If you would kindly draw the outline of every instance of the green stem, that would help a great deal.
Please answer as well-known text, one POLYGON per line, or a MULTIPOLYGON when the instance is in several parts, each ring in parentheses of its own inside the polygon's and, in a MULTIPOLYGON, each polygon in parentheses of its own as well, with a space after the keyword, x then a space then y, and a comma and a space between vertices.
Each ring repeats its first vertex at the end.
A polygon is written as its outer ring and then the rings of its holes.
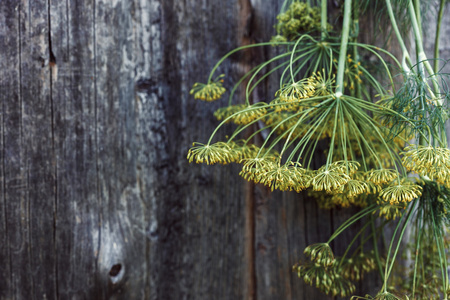
POLYGON ((381 279, 384 281, 384 276, 383 269, 381 261, 378 250, 378 244, 375 227, 375 223, 373 215, 370 216, 371 220, 371 226, 373 234, 373 239, 374 247, 375 257, 380 274, 381 279))
POLYGON ((349 244, 342 257, 341 258, 340 262, 337 269, 339 270, 344 260, 353 244, 355 243, 357 239, 367 228, 370 224, 368 221, 354 237, 350 243, 349 244))
POLYGON ((335 94, 338 98, 342 95, 344 86, 343 87, 344 78, 345 64, 347 56, 347 47, 349 38, 349 34, 351 18, 352 0, 345 0, 344 7, 343 25, 342 32, 339 57, 338 63, 338 67, 336 83, 337 85, 335 94))
POLYGON ((388 11, 389 17, 391 21, 394 31, 396 35, 402 51, 403 52, 403 56, 402 65, 405 72, 409 72, 409 67, 407 66, 406 66, 405 62, 409 64, 409 66, 413 65, 412 64, 410 56, 399 30, 398 27, 395 16, 394 16, 392 7, 391 2, 390 0, 386 0, 386 4, 388 11))
POLYGON ((338 116, 340 105, 340 98, 337 98, 336 101, 336 108, 334 121, 334 125, 333 132, 330 144, 330 149, 327 158, 326 164, 328 169, 329 164, 331 164, 333 153, 334 145, 334 141, 336 136, 336 132, 338 123, 337 120, 338 120, 338 116))
POLYGON ((373 213, 377 208, 378 210, 377 205, 374 204, 366 208, 355 214, 344 222, 332 235, 327 242, 328 244, 332 241, 350 226, 357 221, 367 215, 373 213))
MULTIPOLYGON (((434 72, 429 62, 424 50, 423 46, 423 42, 421 33, 420 24, 415 12, 414 6, 411 0, 409 2, 408 9, 410 16, 414 35, 416 40, 418 56, 418 63, 423 63, 430 77, 434 75, 434 72)), ((436 80, 433 78, 431 78, 434 88, 435 92, 438 96, 440 94, 439 87, 437 84, 436 80)), ((441 106, 443 103, 443 99, 438 100, 441 106)), ((434 99, 435 95, 430 91, 434 99)), ((426 76, 423 77, 426 78, 426 76)))
POLYGON ((419 25, 419 32, 422 37, 423 35, 421 23, 422 25, 422 22, 420 10, 420 1, 418 0, 414 0, 413 6, 414 4, 416 18, 419 25))
POLYGON ((293 70, 293 67, 294 55, 296 48, 300 42, 301 42, 303 38, 311 38, 309 39, 314 40, 311 36, 307 35, 302 35, 296 42, 293 48, 290 60, 290 64, 289 65, 292 82, 296 82, 295 81, 293 70))
POLYGON ((321 0, 321 40, 324 41, 327 35, 327 0, 321 0))
POLYGON ((389 248, 386 260, 386 264, 385 275, 383 286, 384 292, 387 292, 387 281, 390 275, 395 262, 395 259, 397 255, 404 234, 415 207, 418 202, 418 198, 416 198, 408 213, 407 217, 402 227, 399 238, 398 239, 397 244, 392 257, 392 260, 389 266, 389 259, 393 244, 394 244, 396 234, 399 228, 403 218, 406 215, 403 215, 398 224, 394 232, 389 248))
MULTIPOLYGON (((213 138, 220 128, 229 121, 236 116, 244 112, 261 109, 261 108, 268 107, 268 105, 264 103, 265 104, 254 106, 249 106, 249 107, 245 109, 235 113, 226 118, 215 128, 210 137, 207 143, 207 145, 210 145, 212 141, 213 138)), ((248 124, 243 127, 245 128, 256 122, 260 119, 264 117, 264 116, 256 120, 254 120, 248 124)))
POLYGON ((440 32, 443 14, 444 12, 445 4, 446 0, 441 0, 439 10, 437 23, 436 30, 435 42, 434 51, 434 73, 437 73, 439 69, 439 50, 440 36, 440 32))
MULTIPOLYGON (((423 227, 423 216, 418 216, 417 226, 417 230, 416 234, 417 238, 416 244, 415 257, 414 267, 413 282, 412 297, 414 300, 415 293, 417 274, 417 267, 419 258, 420 246, 422 237, 423 227)), ((420 213, 423 214, 423 210, 420 210, 420 213)))
MULTIPOLYGON (((247 45, 240 47, 237 48, 229 52, 220 59, 213 68, 210 73, 207 83, 210 83, 214 74, 216 70, 221 64, 223 61, 233 54, 239 51, 244 50, 249 48, 265 46, 273 46, 273 43, 269 42, 265 42, 267 43, 262 43, 247 45)), ((289 45, 292 43, 288 42, 283 42, 285 43, 278 43, 278 45, 289 45)))
POLYGON ((443 229, 439 228, 439 224, 437 224, 433 209, 430 209, 432 218, 432 225, 437 245, 438 252, 441 270, 441 274, 443 283, 443 288, 444 300, 448 299, 447 295, 448 273, 447 259, 444 245, 443 244, 443 238, 441 230, 443 229))

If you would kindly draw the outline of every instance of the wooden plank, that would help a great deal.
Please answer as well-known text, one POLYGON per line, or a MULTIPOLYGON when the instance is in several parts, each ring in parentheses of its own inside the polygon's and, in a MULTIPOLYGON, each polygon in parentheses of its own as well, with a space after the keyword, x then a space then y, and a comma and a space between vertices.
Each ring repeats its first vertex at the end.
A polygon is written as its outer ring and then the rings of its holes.
POLYGON ((21 65, 22 123, 22 138, 25 160, 22 166, 26 171, 26 182, 25 199, 28 203, 28 227, 26 231, 28 236, 28 259, 21 262, 30 264, 32 290, 24 291, 23 286, 17 286, 21 293, 27 299, 43 299, 56 297, 56 277, 55 242, 54 237, 56 188, 53 143, 53 106, 50 81, 51 77, 50 64, 48 0, 39 1, 23 1, 20 10, 23 14, 21 33, 21 65))
MULTIPOLYGON (((144 295, 143 299, 158 299, 161 293, 158 289, 159 276, 165 268, 160 259, 160 248, 161 234, 164 232, 159 222, 160 218, 158 211, 160 206, 159 195, 159 189, 164 183, 159 181, 159 170, 166 168, 167 162, 165 134, 166 119, 161 104, 162 90, 159 83, 162 76, 162 55, 161 24, 162 20, 161 3, 157 1, 136 1, 132 11, 135 30, 133 53, 135 60, 135 76, 134 81, 135 89, 134 104, 136 128, 135 136, 136 158, 136 178, 139 190, 138 199, 143 211, 138 226, 142 237, 136 236, 142 251, 142 275, 136 274, 140 281, 141 289, 144 295)), ((164 180, 160 181, 167 181, 167 172, 165 172, 164 180)))
MULTIPOLYGON (((179 299, 183 297, 197 299, 241 299, 246 283, 243 278, 248 270, 248 261, 243 260, 244 218, 243 180, 237 176, 237 166, 209 166, 189 164, 185 159, 187 151, 193 141, 206 142, 213 126, 219 123, 212 117, 212 112, 220 106, 225 105, 226 100, 216 103, 206 103, 195 100, 188 92, 195 81, 206 81, 209 72, 216 61, 227 52, 237 46, 236 27, 237 1, 215 2, 208 2, 189 0, 187 1, 163 1, 163 11, 164 71, 162 103, 167 120, 171 120, 167 127, 168 151, 170 161, 174 164, 176 169, 164 192, 165 198, 159 209, 161 214, 160 225, 169 229, 168 239, 161 250, 174 255, 164 257, 164 261, 178 271, 168 270, 159 277, 161 299, 179 299)), ((216 73, 232 74, 231 69, 241 67, 235 57, 226 62, 216 73)), ((230 126, 219 133, 221 138, 230 133, 230 126)), ((227 77, 227 85, 231 82, 227 77)))
POLYGON ((96 162, 97 154, 95 135, 96 117, 95 79, 94 26, 94 1, 50 1, 50 16, 52 52, 54 59, 51 69, 52 73, 52 89, 55 130, 55 152, 57 183, 56 239, 58 280, 58 297, 65 299, 75 299, 100 298, 105 287, 100 284, 97 271, 97 262, 99 243, 99 211, 96 162))
POLYGON ((0 45, 3 55, 9 59, 0 59, 0 78, 1 122, 0 126, 1 144, 1 163, 0 168, 1 172, 0 217, 0 259, 3 263, 3 267, 0 273, 0 298, 4 299, 13 295, 14 285, 17 285, 17 268, 11 264, 11 251, 11 245, 20 247, 20 241, 22 237, 19 231, 15 237, 14 232, 22 223, 12 219, 18 217, 23 191, 23 172, 20 168, 22 157, 20 145, 21 134, 20 125, 21 121, 20 102, 20 69, 19 24, 20 20, 18 10, 19 4, 12 0, 0 2, 0 13, 2 20, 0 30, 0 45), (13 268, 15 273, 13 278, 13 268))
POLYGON ((52 121, 48 61, 48 32, 47 1, 36 1, 31 4, 25 1, 18 3, 3 3, 2 13, 10 13, 11 19, 7 22, 11 25, 4 34, 8 35, 7 53, 10 64, 6 85, 9 91, 3 101, 3 108, 5 113, 3 142, 4 190, 7 244, 9 248, 9 257, 6 261, 10 269, 10 282, 3 290, 6 297, 22 299, 40 299, 55 296, 55 269, 53 232, 54 224, 54 203, 55 199, 54 188, 54 169, 52 163, 52 121), (43 232, 50 233, 42 237, 43 232))
POLYGON ((99 244, 97 265, 98 279, 102 288, 102 298, 121 299, 130 298, 143 299, 146 292, 143 288, 147 274, 145 256, 146 251, 144 234, 145 213, 137 180, 136 171, 137 167, 136 160, 137 145, 135 141, 135 64, 133 54, 134 46, 133 2, 113 1, 95 1, 95 61, 96 135, 98 182, 99 244))

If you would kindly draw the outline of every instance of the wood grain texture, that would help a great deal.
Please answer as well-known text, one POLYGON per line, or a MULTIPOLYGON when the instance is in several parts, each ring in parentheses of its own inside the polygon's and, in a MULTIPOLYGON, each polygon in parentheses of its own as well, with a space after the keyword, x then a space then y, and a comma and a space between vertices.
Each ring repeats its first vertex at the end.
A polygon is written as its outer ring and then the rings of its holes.
MULTIPOLYGON (((205 142, 217 122, 211 114, 226 102, 206 103, 194 100, 189 91, 194 82, 206 80, 211 69, 221 56, 241 44, 266 41, 273 34, 273 24, 281 1, 275 0, 129 0, 2 0, 0 4, 0 190, 0 299, 329 299, 297 278, 290 268, 301 258, 305 245, 327 240, 330 234, 349 214, 343 210, 323 212, 304 194, 270 192, 262 186, 248 184, 238 176, 239 166, 207 166, 187 163, 186 154, 193 141, 205 142)), ((254 65, 271 56, 277 50, 269 47, 231 56, 216 72, 227 74, 224 85, 229 86, 254 65)), ((276 80, 270 80, 256 91, 253 101, 271 98, 276 88, 276 80)), ((218 139, 232 132, 232 126, 225 126, 218 139)), ((368 287, 361 286, 362 295, 368 287)))

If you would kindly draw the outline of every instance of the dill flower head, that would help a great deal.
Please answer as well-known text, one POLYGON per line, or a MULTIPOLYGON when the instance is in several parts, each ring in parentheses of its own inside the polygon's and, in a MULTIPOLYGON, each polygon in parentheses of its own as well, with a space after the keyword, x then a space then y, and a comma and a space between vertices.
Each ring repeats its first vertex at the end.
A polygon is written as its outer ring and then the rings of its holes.
POLYGON ((273 36, 270 41, 274 47, 275 46, 276 46, 280 44, 285 43, 288 41, 287 38, 281 35, 275 35, 277 36, 273 36))
POLYGON ((332 170, 328 169, 319 170, 317 174, 312 178, 311 183, 314 191, 320 191, 324 190, 330 193, 335 192, 341 192, 344 185, 350 180, 350 176, 342 172, 337 169, 332 170))
MULTIPOLYGON (((308 197, 314 198, 318 204, 319 208, 322 209, 332 209, 336 207, 337 205, 333 199, 335 197, 330 197, 330 195, 325 192, 321 191, 323 192, 313 191, 312 189, 308 189, 307 192, 308 197)), ((338 194, 336 195, 341 195, 339 194, 338 194)))
POLYGON ((330 292, 333 282, 333 276, 334 272, 333 272, 328 268, 316 263, 299 263, 292 268, 298 273, 298 277, 303 279, 305 283, 309 285, 314 286, 323 292, 327 294, 330 292))
POLYGON ((413 145, 405 148, 406 152, 402 153, 403 155, 402 162, 405 167, 410 171, 414 171, 420 174, 426 174, 433 173, 437 168, 441 172, 450 173, 450 150, 446 148, 429 146, 418 145, 418 146, 413 145))
POLYGON ((323 96, 332 94, 335 88, 334 84, 335 82, 335 74, 331 74, 333 75, 325 78, 325 70, 322 70, 322 72, 318 71, 314 74, 314 80, 312 80, 315 88, 315 95, 318 96, 323 96))
POLYGON ((275 112, 279 113, 284 112, 289 112, 298 111, 302 108, 301 107, 298 102, 287 102, 283 100, 282 100, 278 97, 270 102, 269 104, 271 109, 275 112))
POLYGON ((381 291, 383 292, 379 292, 375 297, 372 297, 368 295, 365 296, 367 297, 353 297, 351 298, 355 300, 358 299, 377 300, 409 300, 409 299, 405 294, 405 298, 400 297, 395 295, 391 293, 386 291, 381 291))
POLYGON ((377 201, 377 203, 379 207, 379 217, 383 217, 387 220, 394 220, 398 217, 402 216, 406 208, 406 204, 404 203, 392 204, 389 202, 381 201, 377 201))
POLYGON ((347 195, 343 193, 335 193, 331 195, 331 198, 329 194, 328 196, 335 205, 339 207, 346 208, 350 207, 353 205, 352 201, 353 199, 349 197, 347 197, 347 195))
POLYGON ((364 193, 369 193, 370 191, 369 186, 365 181, 351 179, 347 181, 347 182, 343 187, 343 192, 347 197, 352 198, 364 193))
POLYGON ((429 177, 434 180, 448 188, 450 188, 450 169, 446 166, 442 166, 440 167, 436 167, 432 168, 428 174, 429 177))
POLYGON ((350 54, 347 57, 346 63, 346 67, 344 71, 345 78, 344 79, 344 87, 349 88, 347 89, 353 90, 355 89, 355 85, 363 83, 361 78, 363 74, 361 70, 361 62, 354 61, 350 54))
POLYGON ((197 99, 210 102, 218 99, 224 94, 226 90, 222 85, 223 81, 222 77, 224 77, 224 73, 214 80, 207 83, 208 84, 198 83, 198 82, 194 84, 190 92, 190 94, 194 94, 194 98, 197 99))
MULTIPOLYGON (((248 106, 244 104, 238 104, 236 105, 230 105, 226 107, 222 107, 218 109, 214 112, 214 116, 215 116, 217 120, 221 121, 226 119, 233 115, 234 114, 246 108, 248 106)), ((230 119, 226 121, 228 122, 233 121, 230 119)))
POLYGON ((227 123, 231 121, 238 125, 245 125, 250 123, 255 120, 260 119, 267 113, 266 105, 261 103, 257 103, 253 105, 240 104, 236 105, 231 105, 227 107, 220 108, 214 112, 214 116, 220 121, 225 119, 227 123))
MULTIPOLYGON (((360 164, 356 161, 346 161, 342 160, 340 161, 336 161, 331 164, 328 168, 331 170, 339 172, 344 173, 350 176, 354 175, 360 166, 360 164)), ((321 169, 326 168, 326 166, 322 166, 321 169)))
POLYGON ((243 159, 242 158, 241 163, 244 163, 241 172, 238 174, 243 177, 247 180, 252 181, 259 183, 261 176, 270 170, 276 167, 276 158, 268 155, 263 157, 255 157, 243 159))
POLYGON ((267 186, 271 187, 271 190, 278 189, 282 191, 293 190, 299 192, 307 188, 309 180, 309 176, 305 174, 304 169, 302 169, 299 163, 289 163, 289 164, 281 166, 277 164, 271 168, 260 174, 256 176, 256 180, 261 183, 267 186))
POLYGON ((315 90, 314 79, 314 75, 310 77, 302 79, 298 81, 283 85, 281 89, 276 92, 275 96, 280 98, 281 101, 288 102, 297 101, 301 99, 308 98, 314 95, 315 90))
POLYGON ((206 162, 207 165, 218 163, 226 164, 231 162, 232 160, 230 156, 230 151, 231 149, 229 145, 223 142, 218 142, 211 145, 209 144, 193 143, 193 147, 188 150, 187 158, 190 163, 194 161, 197 163, 202 163, 206 162))
POLYGON ((392 185, 383 189, 380 193, 380 197, 385 201, 390 203, 392 205, 401 203, 405 203, 409 202, 418 197, 422 195, 422 187, 416 184, 404 181, 400 183, 392 185))
POLYGON ((255 157, 257 153, 259 150, 259 148, 253 144, 248 145, 245 140, 239 140, 237 141, 228 141, 227 144, 228 144, 230 148, 229 153, 229 158, 231 162, 233 162, 240 163, 242 159, 253 157, 255 157))
POLYGON ((237 114, 232 118, 234 123, 238 125, 245 125, 251 123, 251 122, 261 118, 266 115, 267 111, 265 107, 258 103, 251 106, 247 106, 243 109, 237 112, 237 114))
POLYGON ((331 294, 334 296, 345 297, 349 296, 355 292, 356 288, 356 286, 349 280, 340 274, 340 272, 333 270, 332 273, 332 284, 330 290, 331 294))
POLYGON ((341 265, 341 269, 339 273, 346 278, 354 281, 358 281, 362 279, 365 274, 371 271, 376 269, 376 262, 373 254, 371 253, 360 252, 354 257, 350 258, 343 261, 341 265))
MULTIPOLYGON (((320 13, 320 9, 317 7, 312 7, 306 3, 293 0, 291 4, 285 12, 280 14, 277 16, 278 24, 276 25, 277 33, 284 36, 287 40, 293 40, 297 38, 300 32, 321 31, 320 13)), ((332 26, 327 23, 327 30, 331 30, 332 26)))
POLYGON ((377 185, 380 185, 391 182, 393 180, 398 177, 398 173, 394 170, 390 169, 378 169, 376 170, 372 170, 368 172, 367 176, 367 180, 377 185))
POLYGON ((355 287, 353 283, 340 274, 336 268, 331 267, 327 267, 317 263, 304 263, 300 262, 300 263, 293 266, 293 270, 297 272, 298 276, 303 279, 305 283, 309 285, 314 286, 326 294, 331 294, 332 296, 336 296, 345 297, 350 295, 355 292, 355 287))
POLYGON ((318 243, 310 245, 309 246, 305 248, 304 253, 306 256, 310 257, 311 261, 312 261, 326 267, 330 267, 331 266, 335 263, 335 258, 331 248, 328 243, 318 243))

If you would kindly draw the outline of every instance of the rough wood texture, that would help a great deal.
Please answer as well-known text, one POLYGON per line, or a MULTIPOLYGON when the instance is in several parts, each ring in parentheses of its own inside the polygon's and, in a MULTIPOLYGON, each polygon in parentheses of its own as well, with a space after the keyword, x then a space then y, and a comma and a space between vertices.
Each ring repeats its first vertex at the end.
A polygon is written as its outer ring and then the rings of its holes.
MULTIPOLYGON (((232 0, 228 1, 170 0, 5 0, 0 2, 0 156, 0 190, 0 299, 329 299, 303 283, 290 271, 306 245, 325 240, 349 213, 342 211, 320 213, 315 203, 304 196, 291 193, 271 193, 262 187, 247 184, 238 175, 238 166, 217 166, 189 165, 185 158, 192 141, 205 142, 217 122, 211 113, 222 104, 195 101, 189 94, 192 83, 206 79, 211 68, 222 55, 241 44, 267 40, 272 33, 272 26, 281 0, 232 0)), ((234 55, 218 71, 227 74, 226 85, 274 50, 266 49, 243 55, 234 55)), ((270 84, 257 92, 258 97, 273 96, 270 84)))

